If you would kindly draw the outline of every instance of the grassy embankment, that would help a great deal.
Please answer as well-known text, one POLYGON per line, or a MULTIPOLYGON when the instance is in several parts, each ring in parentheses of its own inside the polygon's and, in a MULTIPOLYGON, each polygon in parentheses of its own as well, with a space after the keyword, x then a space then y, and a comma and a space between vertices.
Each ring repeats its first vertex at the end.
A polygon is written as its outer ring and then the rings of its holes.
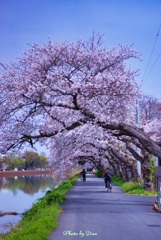
MULTIPOLYGON (((133 182, 135 181, 130 182, 126 182, 122 179, 118 177, 115 174, 112 178, 112 182, 116 185, 121 187, 121 188, 124 193, 140 195, 143 195, 156 196, 157 194, 156 190, 152 192, 150 191, 144 190, 144 189, 140 182, 133 182)), ((102 173, 98 171, 96 171, 96 176, 99 177, 103 177, 102 173)))
POLYGON ((142 187, 141 183, 132 181, 133 182, 126 182, 122 179, 118 177, 115 175, 114 177, 113 175, 112 181, 115 185, 120 186, 121 186, 121 188, 124 193, 132 194, 141 195, 156 196, 157 194, 157 192, 155 191, 151 192, 151 191, 144 190, 143 185, 142 187))
POLYGON ((62 210, 60 206, 60 204, 64 202, 66 194, 72 187, 77 180, 79 176, 80 175, 75 175, 75 176, 59 185, 59 187, 50 191, 47 192, 43 198, 38 199, 36 203, 33 204, 31 209, 25 212, 22 219, 18 224, 17 226, 12 229, 9 233, 4 234, 0 234, 0 239, 3 240, 23 240, 21 239, 28 240, 47 240, 50 233, 58 227, 58 218, 62 210))

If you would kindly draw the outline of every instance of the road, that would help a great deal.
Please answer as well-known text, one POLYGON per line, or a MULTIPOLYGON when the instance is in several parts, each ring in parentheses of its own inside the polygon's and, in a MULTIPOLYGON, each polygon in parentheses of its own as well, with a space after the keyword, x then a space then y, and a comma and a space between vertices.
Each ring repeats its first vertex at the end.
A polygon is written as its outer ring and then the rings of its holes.
POLYGON ((161 240, 161 215, 153 210, 152 204, 156 199, 156 197, 142 196, 130 195, 122 193, 120 187, 113 186, 112 193, 107 193, 104 184, 103 179, 97 178, 94 176, 89 175, 86 182, 81 182, 79 179, 67 195, 67 200, 62 204, 63 211, 60 216, 59 221, 59 228, 49 236, 49 240, 77 240, 81 239, 96 240, 102 240, 106 239, 111 240, 161 240))

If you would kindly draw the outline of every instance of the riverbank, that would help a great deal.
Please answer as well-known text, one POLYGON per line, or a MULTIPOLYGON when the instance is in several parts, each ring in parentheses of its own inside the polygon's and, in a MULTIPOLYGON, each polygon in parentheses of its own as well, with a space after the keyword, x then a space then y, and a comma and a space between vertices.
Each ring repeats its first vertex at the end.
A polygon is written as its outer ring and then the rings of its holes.
POLYGON ((60 214, 62 210, 60 205, 64 202, 67 193, 72 187, 78 179, 79 175, 76 175, 70 179, 65 181, 58 186, 58 187, 51 190, 47 191, 44 197, 38 199, 32 206, 32 208, 23 213, 23 217, 21 221, 16 225, 18 226, 13 227, 10 232, 4 234, 0 234, 0 239, 3 240, 16 240, 29 239, 36 240, 48 239, 49 234, 51 234, 58 226, 58 219, 60 214))
POLYGON ((41 172, 36 172, 39 174, 37 175, 22 176, 4 177, 0 177, 0 233, 4 234, 5 233, 9 231, 13 226, 17 225, 20 220, 21 220, 22 214, 25 211, 31 208, 33 203, 38 199, 44 196, 45 192, 53 188, 58 185, 58 181, 57 180, 53 174, 49 174, 45 170, 45 174, 42 174, 42 170, 41 172), (18 215, 10 214, 14 212, 18 213, 18 215))
POLYGON ((34 175, 49 174, 53 174, 53 171, 51 170, 25 170, 23 171, 1 171, 0 174, 0 178, 4 177, 8 177, 9 179, 9 177, 22 176, 29 176, 34 175))

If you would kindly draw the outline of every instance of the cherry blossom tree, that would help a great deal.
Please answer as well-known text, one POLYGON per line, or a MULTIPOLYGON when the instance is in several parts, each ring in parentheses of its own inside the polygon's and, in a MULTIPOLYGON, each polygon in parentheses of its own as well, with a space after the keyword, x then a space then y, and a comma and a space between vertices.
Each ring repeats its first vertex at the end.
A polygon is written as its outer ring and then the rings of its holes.
POLYGON ((148 135, 155 141, 160 141, 161 137, 161 103, 158 99, 148 95, 143 95, 143 96, 140 100, 140 118, 141 126, 148 135))
POLYGON ((152 96, 148 95, 143 95, 140 99, 139 103, 140 105, 141 119, 143 123, 147 122, 152 121, 152 120, 157 118, 159 121, 161 118, 161 102, 156 98, 152 96))
POLYGON ((19 146, 26 142, 33 144, 40 139, 47 138, 55 135, 60 131, 67 130, 90 120, 90 116, 96 120, 106 121, 114 119, 118 116, 120 120, 130 120, 127 116, 134 104, 134 100, 138 93, 138 86, 134 79, 136 72, 126 68, 124 61, 130 58, 139 56, 136 52, 128 47, 121 46, 109 50, 102 46, 102 37, 93 35, 88 41, 84 41, 80 40, 74 43, 53 43, 49 42, 41 46, 35 44, 29 51, 25 52, 18 62, 7 65, 1 75, 0 81, 1 81, 1 114, 0 118, 1 128, 1 151, 19 146))
POLYGON ((101 149, 110 149, 107 143, 108 138, 117 138, 121 136, 128 136, 138 139, 143 148, 157 156, 161 157, 160 147, 142 130, 135 126, 135 104, 136 100, 140 94, 140 87, 135 79, 138 74, 137 70, 129 69, 128 60, 135 59, 139 59, 139 54, 129 46, 120 45, 114 48, 110 49, 104 44, 102 36, 94 33, 89 39, 85 41, 81 39, 73 43, 64 42, 62 43, 56 43, 49 41, 42 45, 35 44, 19 58, 17 62, 6 65, 1 64, 2 71, 0 77, 0 152, 4 153, 16 148, 21 148, 27 144, 33 146, 38 142, 42 144, 48 144, 51 150, 50 159, 61 171, 64 174, 65 169, 74 167, 77 162, 72 161, 82 156, 92 160, 95 164, 98 161, 97 165, 102 164, 99 157, 101 149), (90 145, 90 155, 83 148, 90 145), (84 125, 88 130, 89 135, 85 134, 84 125), (93 157, 95 153, 98 157, 93 157))

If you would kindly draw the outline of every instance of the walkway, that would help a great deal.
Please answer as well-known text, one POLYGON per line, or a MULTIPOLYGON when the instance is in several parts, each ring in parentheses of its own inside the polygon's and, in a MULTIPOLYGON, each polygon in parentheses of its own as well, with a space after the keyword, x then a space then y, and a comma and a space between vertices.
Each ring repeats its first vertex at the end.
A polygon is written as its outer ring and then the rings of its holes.
POLYGON ((81 239, 96 240, 147 240, 161 240, 161 215, 153 210, 152 204, 157 197, 137 196, 122 193, 119 187, 113 185, 112 193, 107 193, 104 184, 103 180, 89 175, 86 182, 81 182, 79 179, 77 182, 67 195, 67 199, 62 206, 63 210, 59 220, 59 228, 50 235, 49 240, 77 240, 81 239))

